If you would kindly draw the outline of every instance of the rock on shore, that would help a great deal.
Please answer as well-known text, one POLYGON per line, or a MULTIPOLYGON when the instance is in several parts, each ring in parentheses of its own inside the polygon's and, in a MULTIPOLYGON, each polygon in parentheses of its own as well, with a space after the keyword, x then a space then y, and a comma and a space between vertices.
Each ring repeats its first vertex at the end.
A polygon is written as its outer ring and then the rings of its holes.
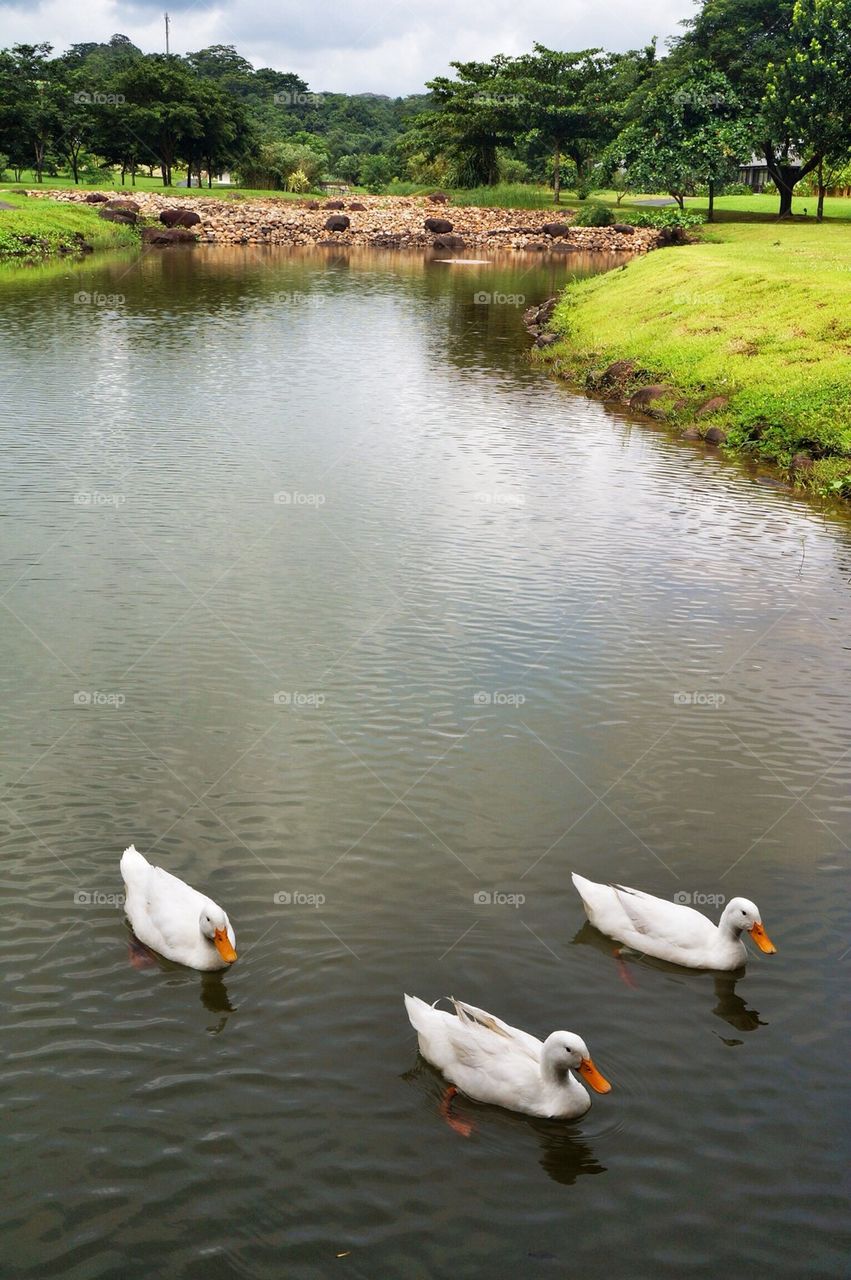
MULTIPOLYGON (((329 203, 268 197, 241 199, 236 191, 228 197, 182 195, 178 198, 132 188, 140 219, 169 224, 176 210, 198 216, 192 228, 199 243, 311 246, 328 240, 329 203)), ((559 224, 554 224, 547 210, 451 206, 452 222, 445 225, 466 245, 504 249, 560 251, 566 250, 644 253, 658 246, 660 233, 651 228, 577 227, 570 224, 571 211, 561 211, 559 224)), ((442 247, 433 228, 435 205, 429 197, 380 197, 359 195, 356 200, 342 202, 350 226, 333 232, 334 245, 393 247, 442 247)), ((67 202, 103 203, 126 198, 127 191, 41 190, 28 190, 29 196, 67 202)), ((190 219, 182 217, 178 225, 192 224, 190 219)))

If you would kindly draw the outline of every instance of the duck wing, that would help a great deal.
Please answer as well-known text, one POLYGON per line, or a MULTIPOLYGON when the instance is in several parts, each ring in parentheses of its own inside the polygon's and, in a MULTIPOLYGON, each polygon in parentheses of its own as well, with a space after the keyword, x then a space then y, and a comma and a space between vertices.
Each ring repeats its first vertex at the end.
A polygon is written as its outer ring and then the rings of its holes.
POLYGON ((686 951, 709 946, 717 936, 717 928, 708 918, 698 911, 684 904, 673 903, 642 891, 620 885, 612 885, 619 903, 635 931, 644 937, 665 943, 672 947, 686 951))
POLYGON ((496 1016, 450 996, 460 1026, 473 1036, 470 1044, 480 1044, 485 1053, 502 1054, 516 1052, 538 1064, 543 1046, 539 1039, 524 1031, 504 1022, 496 1016))

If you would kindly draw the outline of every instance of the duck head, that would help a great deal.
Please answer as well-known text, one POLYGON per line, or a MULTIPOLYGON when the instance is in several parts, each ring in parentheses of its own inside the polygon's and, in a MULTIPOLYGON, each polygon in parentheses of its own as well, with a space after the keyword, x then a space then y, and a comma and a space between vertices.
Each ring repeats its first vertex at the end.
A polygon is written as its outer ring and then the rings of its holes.
POLYGON ((213 943, 222 959, 229 964, 234 962, 237 958, 237 954, 230 940, 229 933, 229 922, 226 914, 219 906, 210 903, 202 909, 199 922, 202 935, 213 943))
POLYGON ((542 1059, 542 1069, 544 1074, 554 1077, 563 1083, 569 1070, 576 1071, 585 1082, 598 1093, 608 1093, 612 1086, 597 1069, 592 1060, 584 1041, 578 1035, 564 1031, 554 1031, 544 1043, 542 1059))
POLYGON ((743 932, 748 932, 760 950, 767 954, 776 953, 776 948, 765 931, 759 910, 754 902, 742 897, 736 897, 727 903, 718 928, 727 929, 736 939, 740 939, 743 932))

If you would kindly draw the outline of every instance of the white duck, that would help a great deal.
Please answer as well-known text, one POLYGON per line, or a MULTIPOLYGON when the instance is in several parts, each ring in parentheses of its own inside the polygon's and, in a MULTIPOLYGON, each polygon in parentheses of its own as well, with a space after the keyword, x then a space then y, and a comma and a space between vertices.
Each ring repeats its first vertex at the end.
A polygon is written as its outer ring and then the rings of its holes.
POLYGON ((582 900, 589 922, 602 932, 641 953, 687 967, 728 971, 739 969, 746 961, 748 953, 741 936, 747 930, 761 951, 770 954, 776 951, 763 926, 757 905, 745 898, 735 897, 727 903, 717 926, 701 913, 688 906, 670 902, 626 886, 597 884, 573 872, 572 880, 582 900))
POLYGON ((584 1114, 591 1106, 590 1096, 571 1072, 577 1071, 596 1092, 607 1093, 612 1088, 595 1066, 581 1037, 566 1031, 554 1031, 544 1042, 507 1024, 484 1011, 451 998, 455 1015, 439 1010, 416 997, 405 995, 405 1003, 410 1022, 417 1032, 421 1054, 447 1078, 454 1087, 475 1100, 537 1117, 572 1119, 584 1114))
POLYGON ((237 959, 234 931, 225 912, 214 902, 165 870, 151 864, 131 845, 122 855, 120 867, 126 890, 125 911, 136 937, 144 944, 168 959, 198 970, 208 971, 226 968, 237 959))

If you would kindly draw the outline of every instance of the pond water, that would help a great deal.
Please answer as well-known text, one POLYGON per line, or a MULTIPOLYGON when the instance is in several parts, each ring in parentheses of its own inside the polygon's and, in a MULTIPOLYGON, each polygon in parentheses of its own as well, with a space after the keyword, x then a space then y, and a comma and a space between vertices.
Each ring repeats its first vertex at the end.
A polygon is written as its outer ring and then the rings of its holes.
POLYGON ((6 1263, 16 1277, 503 1277, 713 1277, 746 1266, 772 1278, 845 1274, 848 1064, 851 525, 553 383, 531 366, 520 314, 564 282, 564 261, 439 262, 415 255, 208 249, 70 266, 6 283, 0 314, 4 375, 3 735, 2 1097, 7 1183, 1 1209, 6 1263), (419 1060, 402 993, 460 996, 542 1036, 559 1026, 580 1033, 614 1089, 576 1124, 538 1123, 459 1099, 468 1139, 440 1117, 441 1079, 419 1060), (779 952, 725 978, 624 958, 584 923, 569 871, 690 898, 714 917, 724 896, 753 897, 779 952), (139 961, 122 918, 118 856, 129 842, 226 905, 236 929, 240 961, 222 978, 139 961))

